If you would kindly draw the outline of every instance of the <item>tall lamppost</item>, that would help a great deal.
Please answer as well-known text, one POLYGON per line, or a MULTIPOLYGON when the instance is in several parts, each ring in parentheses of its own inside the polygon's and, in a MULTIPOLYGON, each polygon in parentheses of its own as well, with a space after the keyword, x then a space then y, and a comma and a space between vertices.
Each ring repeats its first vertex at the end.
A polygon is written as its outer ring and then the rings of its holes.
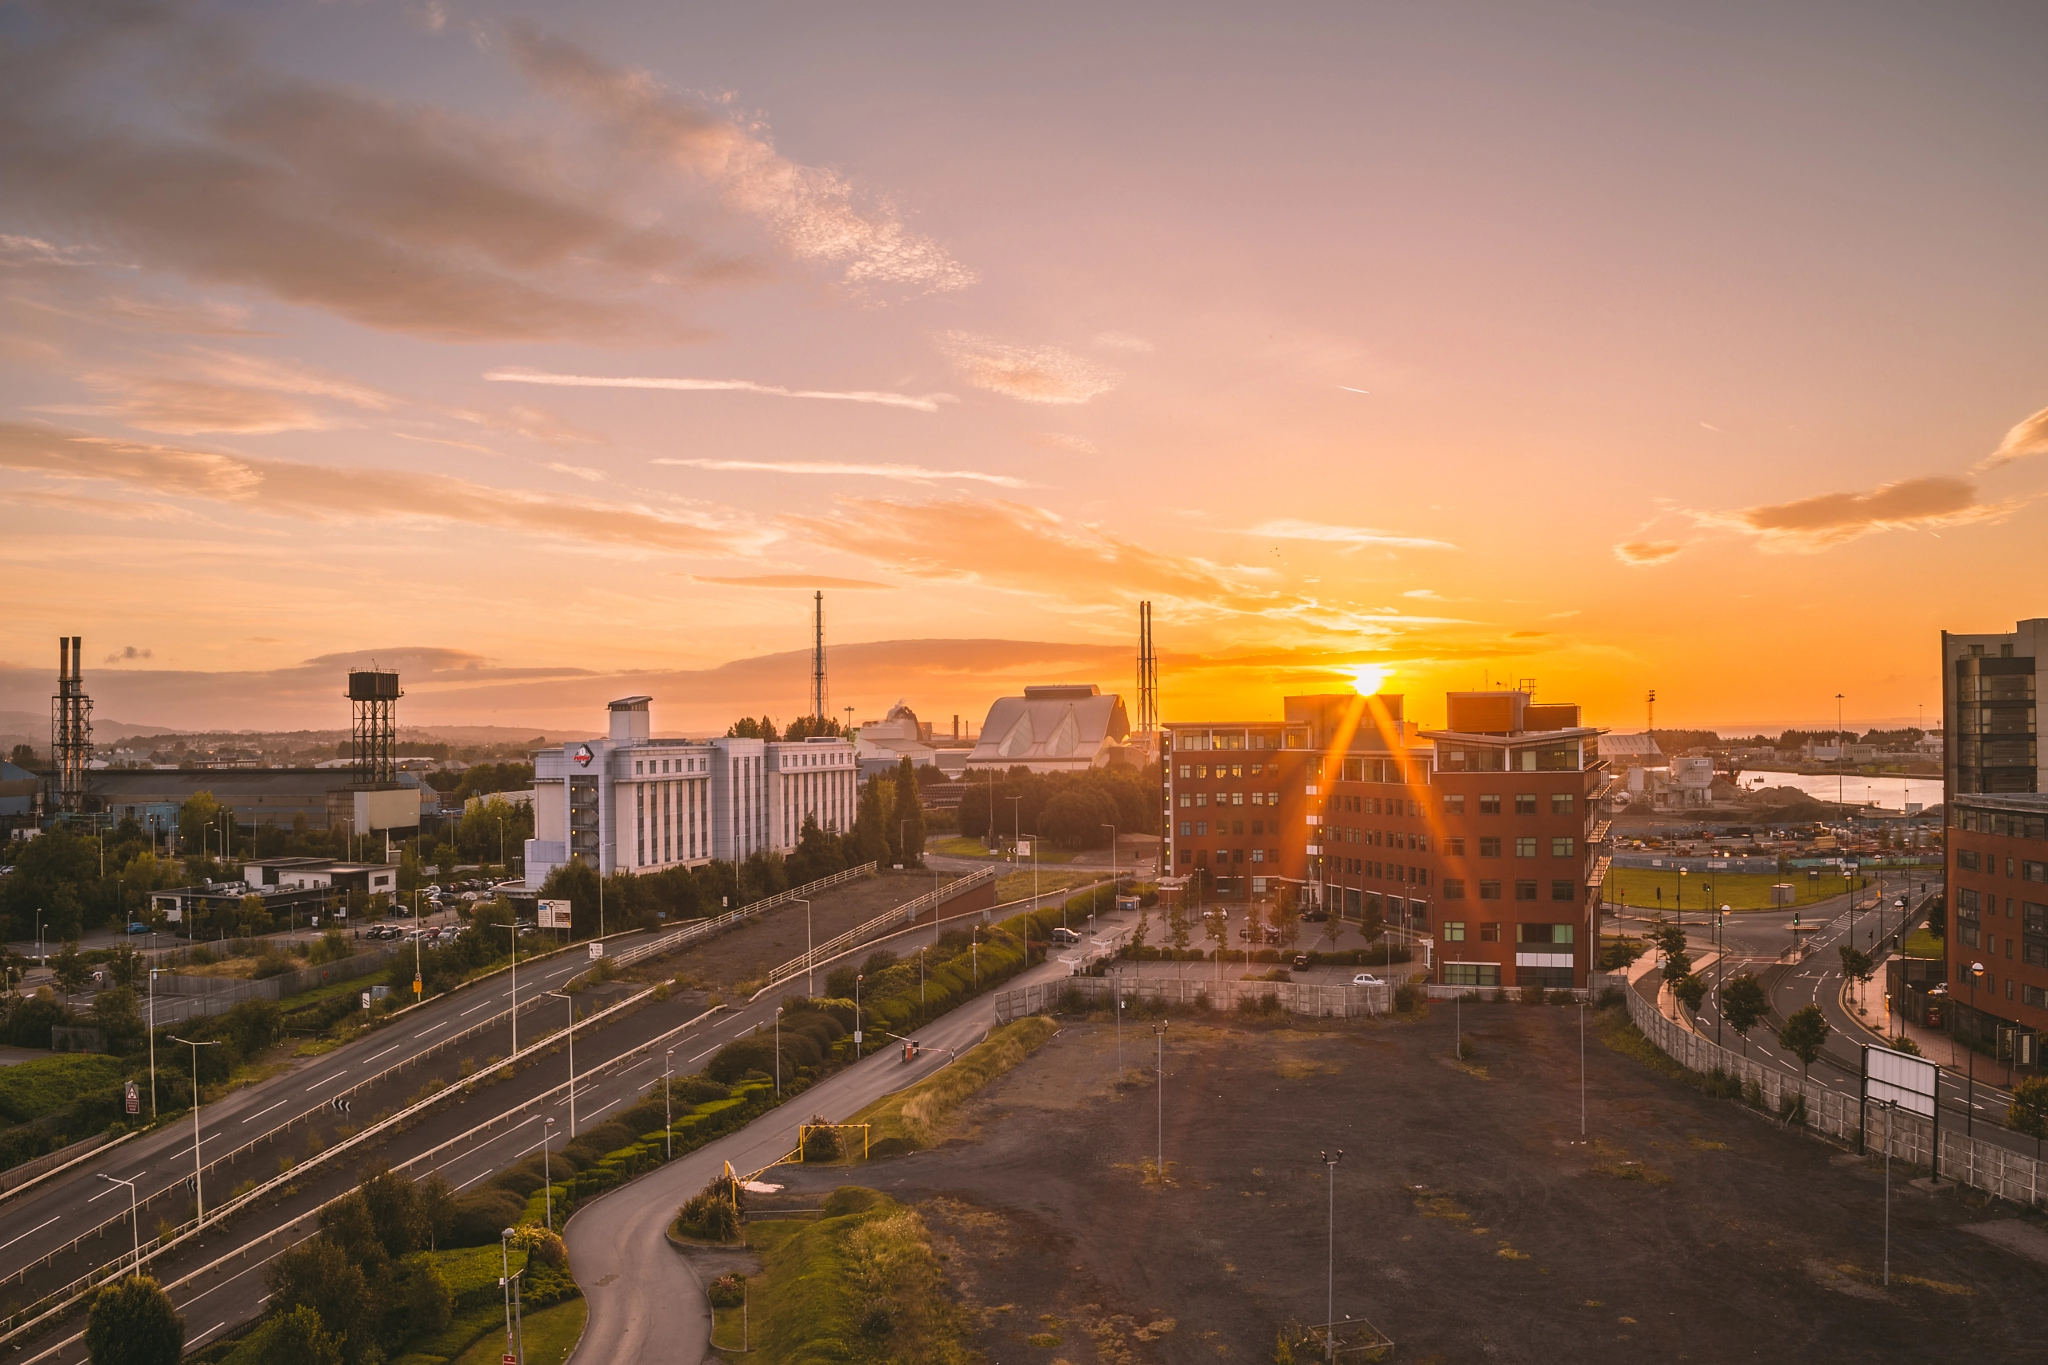
POLYGON ((861 1056, 862 1033, 861 1022, 861 994, 864 975, 857 973, 855 978, 856 992, 856 1025, 853 1036, 857 1062, 861 1056))
POLYGON ((569 1108, 569 1132, 572 1140, 576 1137, 575 1082, 573 1051, 574 1029, 576 1021, 573 997, 562 991, 547 991, 547 995, 562 999, 567 1003, 569 1011, 569 1025, 567 1037, 567 1049, 569 1076, 568 1100, 569 1108))
POLYGON ((1112 908, 1114 908, 1120 884, 1117 869, 1117 830, 1115 825, 1105 822, 1100 826, 1109 829, 1112 835, 1111 849, 1112 861, 1112 908))
POLYGON ((550 1117, 544 1119, 544 1139, 543 1144, 544 1166, 545 1213, 547 1230, 552 1231, 551 1143, 552 1137, 551 1130, 556 1121, 550 1117))
MULTIPOLYGON (((673 1160, 673 1149, 671 1085, 673 1047, 665 1052, 664 1075, 663 1081, 664 1089, 665 1130, 666 1160, 673 1160)), ((779 1077, 779 1030, 777 1068, 779 1077)), ((780 1010, 778 1006, 778 1027, 780 1010)))
POLYGON ((133 1251, 135 1271, 139 1274, 140 1264, 139 1241, 139 1224, 136 1200, 135 1180, 118 1178, 104 1173, 99 1173, 98 1178, 108 1182, 126 1186, 129 1190, 131 1198, 131 1223, 134 1246, 133 1251))
POLYGON ((1163 1040, 1170 1021, 1162 1021, 1154 1026, 1156 1050, 1155 1073, 1156 1079, 1157 1167, 1162 1185, 1166 1178, 1163 1151, 1163 1040))
POLYGON ((149 972, 149 1058, 151 1082, 151 1107, 152 1123, 158 1119, 156 1071, 154 1056, 154 983, 159 970, 153 966, 149 972))
POLYGON ((1677 925, 1682 935, 1683 929, 1683 890, 1688 872, 1686 868, 1680 867, 1678 874, 1677 893, 1677 906, 1676 911, 1677 925))
POLYGON ((171 1040, 192 1047, 193 1079, 194 1157, 195 1166, 194 1181, 195 1206, 196 1212, 195 1223, 203 1221, 203 1205, 202 1172, 200 1161, 200 1093, 197 1057, 199 1047, 218 1045, 218 1041, 197 1042, 172 1035, 171 1040))
POLYGON ((507 1227, 501 1233, 501 1265, 502 1271, 501 1286, 504 1293, 504 1303, 506 1338, 506 1356, 516 1360, 511 1308, 512 1286, 512 1276, 509 1270, 509 1240, 515 1230, 507 1227))
MULTIPOLYGON (((1968 1050, 1968 1081, 1966 1097, 1966 1137, 1971 1136, 1974 1107, 1974 1062, 1975 1048, 1973 1044, 1968 1050)), ((1972 1027, 1976 1028, 1974 998, 1978 982, 1986 972, 1983 962, 1972 962, 1966 970, 1969 979, 1971 1007, 1973 1016, 1972 1027)))
POLYGON ((815 963, 813 959, 814 945, 811 902, 807 899, 798 898, 798 902, 804 905, 806 917, 806 944, 807 992, 811 997, 815 997, 815 963))
POLYGON ((1328 1187, 1328 1238, 1326 1264, 1326 1322, 1325 1327, 1326 1361, 1334 1361, 1335 1328, 1334 1317, 1334 1174, 1343 1153, 1341 1148, 1334 1152, 1326 1151, 1321 1153, 1321 1160, 1326 1167, 1326 1176, 1328 1187))
POLYGON ((1021 796, 1014 795, 1005 798, 1013 804, 1013 837, 1011 859, 1014 866, 1016 854, 1016 845, 1020 838, 1020 810, 1021 796))
POLYGON ((1716 981, 1715 996, 1716 1018, 1716 1044, 1720 1047, 1722 1039, 1722 1019, 1721 990, 1725 974, 1725 956, 1722 950, 1722 931, 1726 917, 1732 908, 1725 903, 1721 908, 1715 924, 1716 944, 1716 981))
MULTIPOLYGON (((516 1055, 518 1051, 517 1042, 517 1015, 516 944, 518 933, 518 926, 515 915, 514 921, 504 926, 510 931, 511 943, 511 998, 512 1002, 510 1014, 511 1024, 511 1054, 516 1055)), ((417 939, 416 944, 416 961, 418 957, 417 939)))
POLYGON ((774 1016, 775 1078, 776 1093, 779 1100, 781 1093, 780 1068, 780 1059, 781 1055, 779 1037, 780 1020, 783 1012, 783 1006, 777 1005, 774 1016))

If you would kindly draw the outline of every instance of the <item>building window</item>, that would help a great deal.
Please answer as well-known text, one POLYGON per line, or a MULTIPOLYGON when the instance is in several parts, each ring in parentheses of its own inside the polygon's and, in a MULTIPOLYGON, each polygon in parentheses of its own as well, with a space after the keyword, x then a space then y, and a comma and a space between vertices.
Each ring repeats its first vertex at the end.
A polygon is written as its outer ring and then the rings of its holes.
POLYGON ((1251 850, 1251 861, 1254 863, 1260 863, 1264 862, 1264 850, 1259 848, 1255 848, 1251 850))
POLYGON ((1230 805, 1240 806, 1244 804, 1244 793, 1241 791, 1231 793, 1230 805))
POLYGON ((1192 822, 1183 821, 1180 825, 1180 834, 1184 836, 1191 836, 1195 830, 1192 822))
POLYGON ((1462 942, 1465 938, 1465 921, 1446 921, 1443 925, 1443 937, 1445 941, 1454 942, 1462 942))
POLYGON ((1200 836, 1205 836, 1209 833, 1207 821, 1199 821, 1195 823, 1195 833, 1200 836))
POLYGON ((1465 899, 1465 882, 1461 879, 1446 878, 1443 883, 1443 894, 1446 899, 1465 899))
POLYGON ((1182 778, 1189 778, 1193 776, 1192 766, 1187 764, 1183 764, 1179 766, 1178 775, 1182 778))
POLYGON ((1553 793, 1550 797, 1551 811, 1553 815, 1569 816, 1573 813, 1574 797, 1572 793, 1553 793))
POLYGON ((1181 793, 1179 796, 1179 805, 1183 808, 1191 808, 1193 804, 1193 796, 1189 793, 1181 793))
POLYGON ((1537 856, 1537 841, 1535 837, 1517 837, 1515 841, 1516 854, 1517 858, 1533 858, 1537 856))
POLYGON ((1178 861, 1183 864, 1191 863, 1192 858, 1192 851, 1186 848, 1181 848, 1178 853, 1178 861))
POLYGON ((1497 858, 1501 856, 1502 840, 1496 836, 1482 836, 1479 840, 1479 856, 1486 858, 1497 858))
POLYGON ((1244 863, 1244 850, 1241 848, 1233 850, 1233 861, 1237 863, 1244 863))
POLYGON ((1524 923, 1517 926, 1517 942, 1524 944, 1543 944, 1570 945, 1574 940, 1574 926, 1568 923, 1554 924, 1524 923))
POLYGON ((1446 814, 1464 815, 1466 808, 1466 799, 1464 794, 1456 794, 1446 793, 1443 798, 1443 807, 1446 814))
POLYGON ((1452 856, 1465 856, 1465 839, 1461 836, 1447 838, 1445 842, 1445 852, 1452 856))
POLYGON ((1208 792, 1196 792, 1194 795, 1196 806, 1206 808, 1208 804, 1208 792))
POLYGON ((1957 851, 1956 857, 1957 865, 1962 869, 1974 871, 1979 870, 1980 862, 1978 853, 1974 850, 1962 849, 1957 851))
POLYGON ((1251 824, 1251 833, 1255 835, 1264 833, 1264 822, 1255 820, 1251 824))
POLYGON ((1499 942, 1501 938, 1501 922, 1480 922, 1479 942, 1499 942))
POLYGON ((1551 844, 1551 855, 1555 858, 1571 858, 1574 854, 1574 838, 1569 836, 1552 837, 1551 844))
POLYGON ((1479 898, 1483 900, 1502 900, 1502 882, 1498 880, 1491 880, 1481 879, 1479 883, 1479 898))
POLYGON ((1479 800, 1479 814, 1484 815, 1499 815, 1501 811, 1501 797, 1497 794, 1481 794, 1479 800))
POLYGON ((1552 880, 1551 885, 1551 900, 1558 902, 1572 902, 1576 900, 1576 884, 1569 880, 1552 880))
POLYGON ((1500 982, 1498 965, 1477 963, 1445 963, 1444 968, 1444 984, 1455 986, 1486 987, 1498 987, 1500 982))
POLYGON ((1537 795, 1532 793, 1524 793, 1515 795, 1515 812, 1518 816, 1527 815, 1535 815, 1537 807, 1537 795))
POLYGON ((1515 898, 1518 902, 1523 901, 1535 901, 1538 897, 1538 884, 1534 879, 1516 880, 1515 887, 1515 898))

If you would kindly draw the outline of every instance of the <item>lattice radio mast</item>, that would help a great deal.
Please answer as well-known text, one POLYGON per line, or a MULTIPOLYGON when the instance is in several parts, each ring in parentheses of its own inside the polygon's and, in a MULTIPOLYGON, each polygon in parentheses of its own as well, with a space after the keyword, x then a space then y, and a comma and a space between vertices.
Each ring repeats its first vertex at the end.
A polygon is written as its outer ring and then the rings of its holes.
POLYGON ((395 703, 402 695, 398 672, 352 671, 348 675, 348 696, 351 702, 354 775, 358 784, 377 786, 393 784, 398 780, 395 747, 395 703))
POLYGON ((1158 730, 1160 723, 1157 692, 1158 682, 1156 655, 1154 651, 1152 633, 1152 613, 1150 601, 1140 603, 1140 622, 1141 634, 1138 661, 1138 732, 1149 734, 1158 730))
POLYGON ((814 593, 814 641, 811 686, 811 715, 821 726, 827 719, 829 701, 825 654, 822 590, 814 593))
POLYGON ((84 693, 82 681, 82 637, 60 637, 60 670, 58 691, 52 698, 52 760, 58 776, 58 808, 65 813, 80 813, 84 810, 88 767, 92 754, 91 699, 84 693))

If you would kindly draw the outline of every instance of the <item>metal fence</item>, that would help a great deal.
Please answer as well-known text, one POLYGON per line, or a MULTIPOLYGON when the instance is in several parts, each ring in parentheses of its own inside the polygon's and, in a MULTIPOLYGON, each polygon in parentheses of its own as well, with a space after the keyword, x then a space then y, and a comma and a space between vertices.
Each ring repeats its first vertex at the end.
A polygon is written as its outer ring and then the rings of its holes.
POLYGON ((920 913, 996 879, 999 870, 991 865, 956 879, 933 891, 896 907, 772 969, 767 982, 773 985, 807 970, 816 963, 827 961, 892 924, 909 924, 920 913))
POLYGON ((872 861, 771 896, 710 919, 696 921, 646 944, 636 945, 617 954, 613 960, 622 966, 673 951, 689 942, 721 932, 766 911, 872 873, 878 864, 872 861))
MULTIPOLYGON (((1805 1124, 1815 1132, 1865 1145, 1865 1149, 1920 1165, 1930 1165, 1936 1125, 1921 1116, 1862 1104, 1859 1099, 1731 1052, 1665 1016, 1638 991, 1630 989, 1626 996, 1630 1019, 1661 1052, 1697 1073, 1719 1070, 1748 1085, 1754 1083, 1767 1110, 1781 1113, 1789 1097, 1805 1096, 1805 1124)), ((2040 1161, 1943 1126, 1939 1130, 1939 1162, 1934 1174, 2015 1202, 2038 1207, 2048 1198, 2048 1172, 2040 1161)))
POLYGON ((1044 1011, 1061 1008, 1109 1007, 1119 992, 1127 1003, 1193 1007, 1222 1011, 1240 1010, 1248 1000, 1258 1007, 1313 1017, 1338 1018, 1366 1017, 1388 1013, 1390 988, 1308 983, 1141 976, 1100 977, 1082 976, 997 992, 993 998, 998 1024, 1044 1011))

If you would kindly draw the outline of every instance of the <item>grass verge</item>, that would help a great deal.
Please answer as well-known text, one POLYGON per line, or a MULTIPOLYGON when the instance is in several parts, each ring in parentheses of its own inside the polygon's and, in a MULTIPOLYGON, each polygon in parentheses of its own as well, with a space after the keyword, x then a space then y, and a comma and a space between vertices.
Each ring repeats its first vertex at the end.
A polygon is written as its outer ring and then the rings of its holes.
POLYGON ((749 1280, 752 1355, 732 1358, 763 1361, 902 1360, 928 1365, 964 1365, 974 1358, 967 1341, 972 1327, 967 1314, 954 1303, 920 1215, 873 1190, 848 1185, 828 1196, 818 1222, 766 1221, 750 1225, 750 1238, 764 1269, 749 1280))
POLYGON ((888 1156, 929 1146, 941 1132, 949 1116, 967 1098, 1026 1059, 1058 1030, 1052 1019, 1034 1015, 995 1028, 985 1040, 965 1052, 950 1065, 914 1085, 872 1103, 847 1121, 872 1124, 870 1156, 888 1156))
POLYGON ((51 1114, 73 1103, 81 1092, 97 1090, 120 1083, 125 1071, 122 1059, 103 1055, 79 1053, 48 1056, 0 1067, 0 1119, 10 1122, 24 1122, 51 1114))
MULTIPOLYGON (((579 1340, 587 1320, 587 1302, 581 1297, 524 1315, 522 1326, 525 1365, 562 1365, 579 1340)), ((453 1361, 451 1365, 495 1365, 503 1350, 502 1321, 496 1329, 480 1338, 453 1361)))
MULTIPOLYGON (((1811 905, 1821 899, 1841 895, 1846 889, 1845 877, 1833 872, 1812 881, 1804 868, 1782 873, 1690 873, 1683 878, 1686 910, 1704 913, 1711 900, 1712 905, 1726 905, 1737 911, 1774 909, 1769 897, 1774 884, 1789 883, 1795 888, 1795 908, 1811 905)), ((1607 883, 1611 894, 1630 907, 1661 909, 1676 916, 1681 879, 1675 869, 1612 868, 1607 883)))

